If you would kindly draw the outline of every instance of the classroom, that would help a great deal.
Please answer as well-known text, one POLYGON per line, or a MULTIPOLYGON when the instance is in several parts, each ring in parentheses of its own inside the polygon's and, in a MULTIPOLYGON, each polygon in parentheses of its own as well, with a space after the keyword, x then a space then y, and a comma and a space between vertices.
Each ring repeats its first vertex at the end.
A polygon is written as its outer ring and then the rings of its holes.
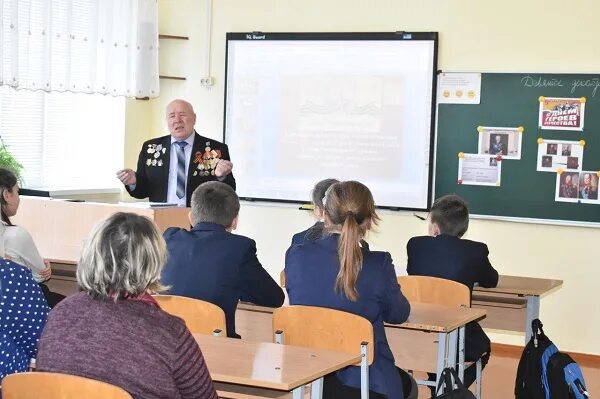
MULTIPOLYGON (((600 73, 600 26, 597 22, 600 4, 592 0, 569 2, 554 0, 507 1, 501 4, 472 0, 439 1, 369 0, 158 0, 158 26, 160 35, 188 36, 189 40, 160 39, 159 66, 161 75, 183 76, 186 80, 160 79, 160 97, 148 100, 127 98, 124 103, 125 134, 122 145, 123 167, 135 169, 141 144, 146 140, 166 134, 164 110, 173 99, 184 99, 192 104, 197 117, 196 130, 206 137, 222 141, 225 73, 225 34, 231 32, 439 32, 438 69, 445 72, 520 73, 566 73, 589 74, 600 73), (214 84, 208 88, 200 81, 206 76, 214 77, 214 84), (207 29, 207 12, 211 23, 207 29)), ((599 224, 558 223, 534 221, 511 221, 493 218, 472 218, 466 238, 488 244, 490 263, 503 275, 562 280, 562 286, 541 298, 540 315, 546 332, 561 350, 576 355, 580 363, 583 358, 592 372, 587 381, 600 378, 600 343, 596 329, 600 329, 600 311, 594 298, 600 277, 599 263, 595 250, 600 239, 599 224)), ((263 266, 275 281, 279 281, 291 236, 314 223, 312 213, 298 209, 298 205, 242 201, 236 233, 255 239, 257 252, 263 266)), ((380 224, 365 237, 371 249, 390 252, 398 275, 406 274, 406 243, 412 237, 427 234, 427 224, 408 211, 379 210, 380 224)), ((524 333, 485 329, 492 343, 522 350, 524 333)), ((112 202, 131 199, 125 189, 119 192, 83 193, 72 192, 69 197, 88 201, 112 202)), ((588 206, 596 216, 600 208, 588 206)), ((231 154, 235 172, 235 154, 231 154)))

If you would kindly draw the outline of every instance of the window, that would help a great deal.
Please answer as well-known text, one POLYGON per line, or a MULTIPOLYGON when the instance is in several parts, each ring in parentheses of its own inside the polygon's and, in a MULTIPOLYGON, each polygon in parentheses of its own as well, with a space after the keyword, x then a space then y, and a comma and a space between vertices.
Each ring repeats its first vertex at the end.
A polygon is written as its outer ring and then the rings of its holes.
POLYGON ((125 99, 121 97, 105 96, 98 94, 50 93, 37 91, 15 90, 6 86, 0 86, 0 136, 9 150, 24 167, 24 187, 57 190, 92 190, 118 188, 122 187, 114 173, 123 167, 123 157, 125 118, 125 99))

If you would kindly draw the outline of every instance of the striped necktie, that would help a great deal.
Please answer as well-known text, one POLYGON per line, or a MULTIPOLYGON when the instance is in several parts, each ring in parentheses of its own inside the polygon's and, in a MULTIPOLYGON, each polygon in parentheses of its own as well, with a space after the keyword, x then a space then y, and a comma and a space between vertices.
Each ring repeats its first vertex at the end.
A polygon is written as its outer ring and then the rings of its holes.
POLYGON ((184 149, 188 142, 182 141, 175 142, 178 146, 176 150, 177 154, 177 180, 176 193, 177 197, 181 199, 185 196, 185 187, 186 183, 185 166, 185 151, 184 149))

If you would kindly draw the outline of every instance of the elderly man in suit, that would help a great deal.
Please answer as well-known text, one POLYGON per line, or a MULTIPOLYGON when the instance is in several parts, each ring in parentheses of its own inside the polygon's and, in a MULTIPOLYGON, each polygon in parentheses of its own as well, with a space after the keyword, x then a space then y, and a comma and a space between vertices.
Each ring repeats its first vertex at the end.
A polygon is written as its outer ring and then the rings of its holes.
POLYGON ((170 294, 190 297, 207 301, 218 306, 225 311, 227 333, 228 337, 240 337, 235 331, 235 311, 239 300, 269 307, 280 307, 284 301, 284 292, 262 266, 257 257, 255 241, 247 237, 231 233, 237 226, 238 214, 240 207, 239 200, 232 187, 217 181, 204 183, 194 191, 191 200, 190 222, 194 226, 190 231, 179 228, 170 228, 165 231, 164 235, 169 255, 161 277, 161 283, 171 286, 170 294))
POLYGON ((183 100, 178 99, 171 102, 167 107, 166 118, 170 134, 165 136, 146 141, 143 145, 138 158, 137 170, 124 169, 117 172, 117 176, 125 186, 130 195, 136 198, 148 198, 155 202, 165 202, 189 207, 192 192, 200 185, 208 181, 221 181, 229 185, 235 190, 236 185, 232 172, 233 164, 231 163, 227 145, 200 135, 194 130, 196 115, 191 104, 183 100))

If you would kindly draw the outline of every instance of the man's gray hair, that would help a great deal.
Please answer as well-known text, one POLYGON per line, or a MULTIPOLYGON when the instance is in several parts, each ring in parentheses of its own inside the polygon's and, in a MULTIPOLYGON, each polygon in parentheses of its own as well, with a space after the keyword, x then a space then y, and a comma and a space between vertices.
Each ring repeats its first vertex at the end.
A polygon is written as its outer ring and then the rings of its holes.
POLYGON ((224 183, 216 181, 210 181, 202 184, 194 190, 191 199, 191 215, 192 223, 195 225, 201 222, 206 222, 218 224, 228 228, 232 225, 233 220, 238 216, 240 207, 239 199, 233 188, 224 183))
POLYGON ((96 299, 135 297, 147 292, 151 294, 160 292, 165 289, 160 282, 160 274, 166 260, 166 243, 152 221, 145 217, 130 213, 119 212, 97 225, 89 238, 85 243, 77 269, 77 280, 81 289, 96 299))

